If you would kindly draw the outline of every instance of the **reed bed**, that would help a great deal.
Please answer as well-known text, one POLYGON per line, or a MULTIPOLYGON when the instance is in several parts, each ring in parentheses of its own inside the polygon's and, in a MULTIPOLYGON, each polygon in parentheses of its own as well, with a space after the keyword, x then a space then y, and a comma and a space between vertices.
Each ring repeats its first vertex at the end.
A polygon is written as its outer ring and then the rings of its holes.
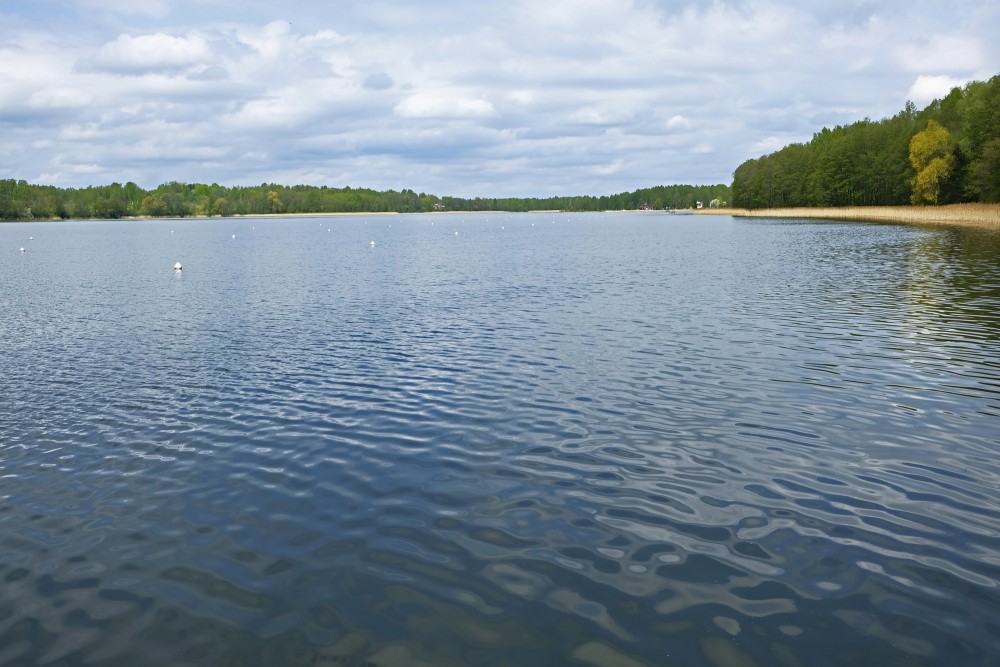
POLYGON ((894 207, 882 206, 860 207, 756 209, 701 209, 696 213, 706 215, 731 215, 735 217, 778 218, 803 218, 860 221, 872 221, 917 224, 939 224, 972 226, 1000 231, 1000 204, 956 204, 939 206, 904 206, 894 207))

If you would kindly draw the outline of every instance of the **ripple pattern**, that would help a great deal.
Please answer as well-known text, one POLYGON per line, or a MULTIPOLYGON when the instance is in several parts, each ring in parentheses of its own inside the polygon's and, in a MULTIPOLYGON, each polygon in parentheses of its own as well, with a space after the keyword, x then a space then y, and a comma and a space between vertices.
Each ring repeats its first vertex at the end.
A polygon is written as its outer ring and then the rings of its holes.
POLYGON ((397 665, 793 666, 993 664, 1000 653, 1000 237, 980 232, 877 225, 622 214, 453 215, 41 224, 0 225, 0 291, 8 307, 0 331, 0 665, 397 665), (15 252, 30 234, 31 253, 15 252))

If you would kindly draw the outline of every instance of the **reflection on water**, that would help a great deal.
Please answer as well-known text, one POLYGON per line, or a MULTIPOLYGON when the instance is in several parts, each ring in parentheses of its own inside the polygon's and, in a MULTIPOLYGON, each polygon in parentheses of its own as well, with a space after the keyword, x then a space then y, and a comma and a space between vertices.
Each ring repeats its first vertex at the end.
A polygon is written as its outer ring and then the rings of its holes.
POLYGON ((0 332, 0 665, 556 665, 985 665, 1000 658, 1000 361, 1000 238, 983 232, 874 225, 623 214, 425 216, 5 225, 0 228, 0 291, 7 306, 0 332))

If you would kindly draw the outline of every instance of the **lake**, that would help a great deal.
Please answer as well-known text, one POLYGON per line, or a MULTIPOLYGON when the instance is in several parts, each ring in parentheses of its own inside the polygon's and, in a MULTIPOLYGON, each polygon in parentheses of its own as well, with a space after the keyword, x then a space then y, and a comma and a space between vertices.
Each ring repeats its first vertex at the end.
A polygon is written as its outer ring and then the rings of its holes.
POLYGON ((0 224, 0 666, 496 666, 696 667, 988 665, 1000 660, 1000 235, 976 230, 638 213, 558 214, 536 213, 0 224))

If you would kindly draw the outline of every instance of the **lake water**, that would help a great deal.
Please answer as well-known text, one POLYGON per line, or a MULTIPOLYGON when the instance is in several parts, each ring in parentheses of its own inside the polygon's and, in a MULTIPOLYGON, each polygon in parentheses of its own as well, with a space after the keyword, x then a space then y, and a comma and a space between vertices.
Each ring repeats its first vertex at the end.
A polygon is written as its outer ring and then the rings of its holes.
POLYGON ((608 213, 604 214, 451 215, 6 224, 0 232, 0 665, 117 666, 691 666, 990 665, 1000 658, 1000 234, 966 230, 823 222, 608 213))

